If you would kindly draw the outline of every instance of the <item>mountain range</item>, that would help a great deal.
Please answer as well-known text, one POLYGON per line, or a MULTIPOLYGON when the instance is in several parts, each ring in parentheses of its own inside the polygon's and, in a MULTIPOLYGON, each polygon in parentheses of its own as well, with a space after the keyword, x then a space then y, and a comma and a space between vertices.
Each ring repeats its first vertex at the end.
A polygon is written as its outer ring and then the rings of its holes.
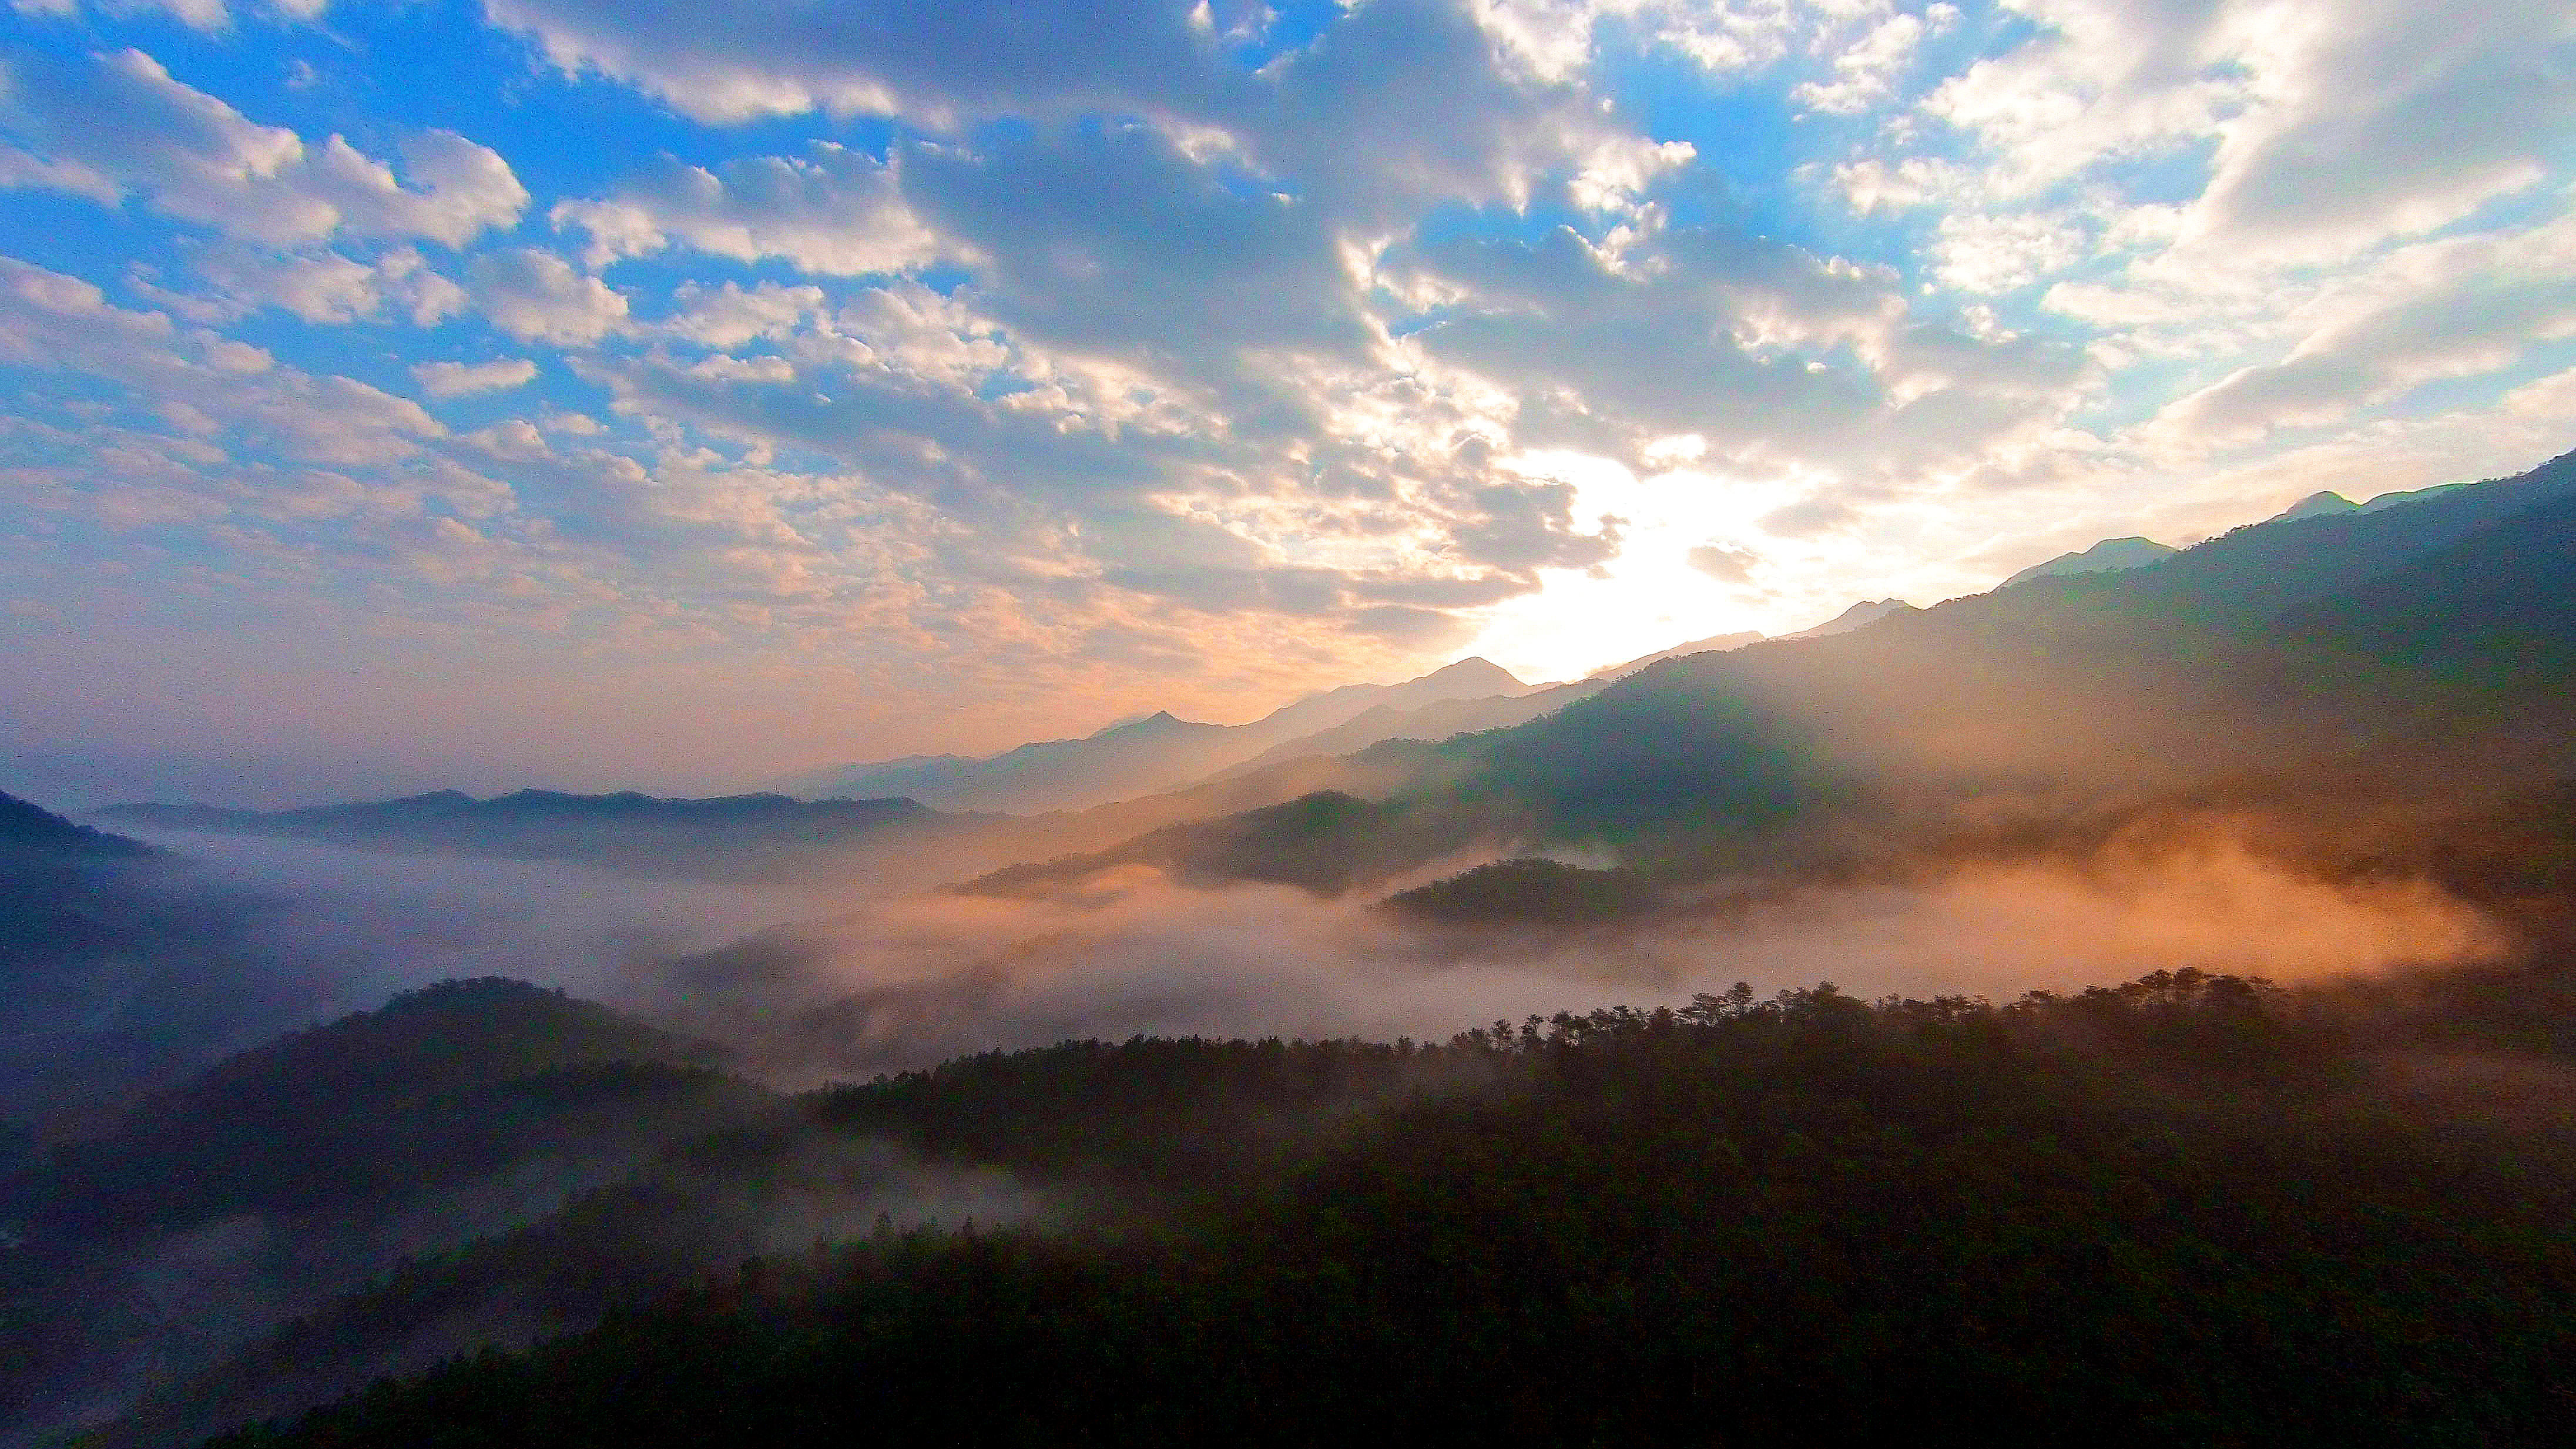
POLYGON ((1114 865, 1150 864, 1184 881, 1269 880, 1330 893, 1365 888, 1460 851, 1563 845, 1607 853, 1675 880, 1818 861, 1921 829, 1955 830, 1968 800, 1993 799, 1989 815, 2048 797, 2103 803, 2259 771, 2308 787, 2429 770, 2450 772, 2462 800, 2516 789, 2576 762, 2576 536, 2576 454, 2516 478, 2428 492, 2381 507, 2299 510, 2132 568, 2048 574, 1930 609, 1888 608, 1858 628, 1664 660, 1519 727, 1449 739, 1412 762, 1408 777, 1365 798, 1341 793, 1163 829, 1105 849, 998 873, 973 887, 1025 894, 1114 865))
POLYGON ((993 871, 1022 885, 1055 869, 1030 862, 1186 861, 1185 839, 1273 839, 1285 821, 1330 822, 1361 882, 1407 853, 1355 842, 1381 801, 1403 800, 1415 857, 1492 841, 1628 829, 1589 805, 1565 815, 1569 800, 1607 792, 1673 816, 1732 809, 1706 797, 1723 777, 1740 797, 1767 755, 1794 748, 1804 763, 1772 782, 1784 799, 1859 780, 2069 767, 2135 748, 2134 774, 2166 775, 2342 736, 2350 724, 2318 703, 2391 666, 2357 644, 2366 627, 2389 631, 2457 590, 2428 578, 2415 596, 2378 595, 2367 620, 2347 612, 2338 636, 2311 634, 2300 658, 2276 634, 2306 628, 2344 592, 2393 576, 2551 496, 2564 460, 2519 479, 2389 495, 2362 506, 2319 493, 2264 522, 2182 551, 2139 538, 2112 539, 2019 572, 1992 592, 1921 610, 1897 598, 1858 603, 1827 623, 1775 639, 1727 634, 1667 648, 1566 684, 1533 686, 1478 657, 1398 685, 1355 685, 1311 695, 1246 726, 1217 726, 1157 713, 1078 739, 1033 743, 991 757, 923 756, 815 772, 787 784, 876 796, 802 801, 775 792, 697 801, 530 791, 483 801, 456 792, 272 813, 157 804, 113 807, 100 818, 135 829, 226 831, 373 846, 588 860, 678 875, 756 875, 811 869, 872 872, 894 887, 993 871), (1321 789, 1369 806, 1275 813, 1247 832, 1193 823, 1277 807, 1321 789), (1729 689, 1738 727, 1765 720, 1777 738, 1695 734, 1729 689), (1482 802, 1475 810, 1425 804, 1431 794, 1463 788, 1482 802), (1671 717, 1630 718, 1653 696, 1671 717))
POLYGON ((699 799, 663 799, 631 791, 597 796, 531 789, 482 800, 453 789, 383 801, 261 811, 182 804, 134 803, 106 807, 97 818, 132 829, 315 840, 364 848, 441 851, 521 859, 577 859, 650 872, 758 876, 786 859, 829 850, 890 844, 943 832, 958 821, 907 799, 831 799, 807 802, 771 792, 699 799))
MULTIPOLYGON (((1486 659, 1472 657, 1397 685, 1355 684, 1310 695, 1246 725, 1229 726, 1183 721, 1164 711, 1081 738, 1030 743, 990 757, 924 756, 823 768, 784 779, 778 787, 805 796, 902 796, 942 809, 980 809, 1025 814, 1085 808, 1170 788, 1234 768, 1307 737, 1342 728, 1364 714, 1397 728, 1410 712, 1441 703, 1511 700, 1534 689, 1486 659)), ((1339 750, 1289 750, 1282 757, 1339 750)))

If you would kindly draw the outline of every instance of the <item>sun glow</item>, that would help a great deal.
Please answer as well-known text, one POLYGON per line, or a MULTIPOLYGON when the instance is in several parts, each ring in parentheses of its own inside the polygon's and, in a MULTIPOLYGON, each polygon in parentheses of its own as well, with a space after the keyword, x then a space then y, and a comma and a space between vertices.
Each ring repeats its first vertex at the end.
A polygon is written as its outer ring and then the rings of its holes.
POLYGON ((1577 521, 1615 529, 1622 543, 1615 558, 1591 570, 1543 570, 1541 589, 1497 606, 1465 652, 1488 658, 1526 679, 1566 680, 1689 640, 1749 630, 1774 633, 1803 626, 1804 592, 1778 586, 1773 559, 1787 556, 1761 534, 1754 520, 1792 495, 1789 485, 1726 478, 1686 468, 1641 477, 1614 460, 1569 451, 1521 454, 1508 462, 1513 471, 1575 485, 1577 521))

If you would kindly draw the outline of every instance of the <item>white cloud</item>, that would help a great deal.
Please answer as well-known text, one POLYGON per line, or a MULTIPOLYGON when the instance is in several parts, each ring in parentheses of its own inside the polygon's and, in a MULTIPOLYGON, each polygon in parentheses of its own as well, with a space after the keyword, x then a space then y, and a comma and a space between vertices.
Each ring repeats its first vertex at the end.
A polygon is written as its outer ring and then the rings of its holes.
POLYGON ((2110 165, 2183 159, 2207 147, 2206 184, 2181 217, 2184 239, 2240 257, 2252 251, 2290 261, 2341 258, 2390 237, 2422 234, 2461 217, 2483 200, 2539 180, 2554 136, 2576 111, 2576 79, 2564 62, 2576 9, 2562 0, 2443 8, 2399 0, 2017 0, 2013 5, 2041 28, 2033 38, 1950 79, 1925 102, 1924 112, 1969 135, 1987 160, 1987 188, 1999 201, 2022 197, 2110 165))
MULTIPOLYGON (((173 19, 202 31, 220 31, 230 27, 233 18, 224 0, 93 0, 94 8, 118 18, 157 10, 170 15, 173 19)), ((13 8, 23 15, 68 19, 78 15, 82 0, 12 0, 13 8)), ((308 18, 321 11, 324 0, 271 0, 276 9, 308 18)))
POLYGON ((153 57, 131 50, 78 58, 22 57, 8 66, 0 106, 33 148, 0 147, 0 184, 52 186, 106 201, 140 193, 155 210, 249 241, 290 246, 345 236, 390 239, 422 238, 457 247, 487 229, 513 224, 529 199, 505 160, 490 150, 443 130, 418 133, 402 144, 404 176, 335 135, 310 145, 290 129, 253 123, 225 102, 180 83, 153 57))
POLYGON ((2171 404, 2156 421, 2164 437, 2206 445, 2243 443, 2277 428, 2328 425, 2436 380, 2502 372, 2541 343, 2576 335, 2576 213, 2509 235, 2460 237, 2408 246, 2287 314, 2301 334, 2280 360, 2246 367, 2171 404))
POLYGON ((537 374, 536 363, 526 359, 508 359, 475 364, 441 361, 413 364, 409 370, 425 391, 435 398, 448 398, 482 392, 517 388, 533 380, 537 374))
POLYGON ((532 249, 519 248, 477 255, 468 268, 475 300, 493 325, 519 339, 575 347, 591 344, 627 326, 628 298, 596 278, 579 272, 558 256, 532 249))
POLYGON ((764 2, 718 10, 686 0, 488 0, 486 11, 495 23, 531 36, 550 62, 568 72, 602 74, 635 84, 701 121, 732 122, 806 112, 904 114, 930 119, 1029 110, 1061 115, 1067 108, 1138 110, 1173 90, 1213 89, 1213 39, 1190 24, 1185 6, 1145 3, 1086 8, 972 0, 930 8, 864 0, 823 8, 764 2))
POLYGON ((422 327, 464 310, 468 298, 461 287, 429 266, 418 250, 408 247, 390 248, 370 261, 358 261, 335 252, 269 252, 242 246, 210 248, 196 258, 195 269, 232 306, 221 311, 272 305, 313 323, 344 323, 376 319, 390 307, 422 327))
POLYGON ((0 257, 0 359, 39 370, 82 373, 116 382, 192 420, 189 432, 211 424, 253 446, 271 449, 299 461, 336 467, 383 466, 414 458, 423 442, 440 436, 444 429, 416 404, 347 378, 282 366, 269 353, 202 329, 182 329, 164 314, 115 308, 91 283, 0 257))
POLYGON ((2012 290, 2061 271, 2092 254, 2093 248, 2083 227, 2068 212, 1995 212, 1957 211, 1941 218, 1933 250, 1941 279, 1951 287, 1976 294, 1993 294, 2012 290))
POLYGON ((1792 92, 1794 99, 1830 115, 1859 112, 1884 99, 1894 87, 1897 74, 1909 61, 1927 29, 1923 20, 1913 14, 1899 13, 1887 16, 1834 59, 1832 80, 1805 83, 1792 92))
POLYGON ((579 226, 591 236, 586 262, 595 268, 622 257, 645 256, 674 245, 745 261, 779 257, 812 274, 847 275, 905 270, 936 257, 935 241, 904 204, 893 167, 831 143, 818 143, 809 157, 748 157, 711 171, 667 158, 605 199, 559 202, 550 214, 556 226, 579 226))

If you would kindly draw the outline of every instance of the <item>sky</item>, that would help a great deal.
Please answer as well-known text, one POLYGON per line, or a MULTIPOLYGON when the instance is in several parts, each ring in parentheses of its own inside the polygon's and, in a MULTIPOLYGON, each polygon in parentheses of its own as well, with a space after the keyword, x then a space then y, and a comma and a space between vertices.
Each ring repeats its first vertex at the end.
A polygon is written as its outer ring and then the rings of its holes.
POLYGON ((142 796, 278 805, 439 786, 740 790, 801 766, 1075 735, 1153 708, 1230 723, 1331 684, 1402 678, 1479 653, 1535 682, 1721 632, 1804 628, 1865 597, 1934 602, 2109 535, 2188 543, 2330 488, 2354 497, 2521 471, 2576 444, 2576 5, 2556 0, 1939 0, 1370 0, 1354 4, 812 0, 18 0, 0 19, 0 785, 76 804, 142 796))

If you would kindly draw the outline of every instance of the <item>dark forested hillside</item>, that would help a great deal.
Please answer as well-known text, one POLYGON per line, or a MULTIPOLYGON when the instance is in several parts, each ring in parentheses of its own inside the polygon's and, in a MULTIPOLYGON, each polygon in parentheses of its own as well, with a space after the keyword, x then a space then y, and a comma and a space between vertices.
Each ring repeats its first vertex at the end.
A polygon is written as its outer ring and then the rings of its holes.
POLYGON ((443 1250, 554 1212, 569 1195, 620 1176, 665 1145, 771 1111, 769 1094, 714 1071, 709 1050, 551 990, 490 979, 445 983, 227 1059, 137 1104, 107 1130, 72 1138, 8 1174, 0 1200, 0 1426, 16 1431, 115 1402, 145 1382, 194 1374, 290 1312, 361 1284, 408 1254, 443 1250))
POLYGON ((695 1288, 539 1349, 472 1356, 308 1416, 225 1438, 226 1449, 443 1444, 578 1446, 889 1443, 1337 1444, 1405 1439, 1515 1443, 2547 1444, 2576 1432, 2576 1254, 2562 1228, 2576 1201, 2576 1099, 2565 1049, 2487 1035, 2488 1007, 2565 1022, 2566 962, 2538 957, 2512 968, 2425 979, 2400 1000, 2178 971, 2070 997, 1863 1004, 1825 987, 1760 1002, 1741 990, 1676 1012, 1604 1012, 1473 1032, 1442 1048, 1128 1046, 986 1057, 822 1099, 822 1119, 1061 1179, 1077 1171, 1226 1183, 1150 1217, 1044 1231, 952 1225, 759 1258, 722 1286, 695 1288))
POLYGON ((186 862, 124 837, 81 826, 25 801, 0 794, 0 1129, 46 1135, 69 1127, 104 1124, 140 1090, 170 1083, 219 1055, 298 1020, 314 990, 298 971, 259 949, 255 928, 275 902, 207 880, 186 862))

